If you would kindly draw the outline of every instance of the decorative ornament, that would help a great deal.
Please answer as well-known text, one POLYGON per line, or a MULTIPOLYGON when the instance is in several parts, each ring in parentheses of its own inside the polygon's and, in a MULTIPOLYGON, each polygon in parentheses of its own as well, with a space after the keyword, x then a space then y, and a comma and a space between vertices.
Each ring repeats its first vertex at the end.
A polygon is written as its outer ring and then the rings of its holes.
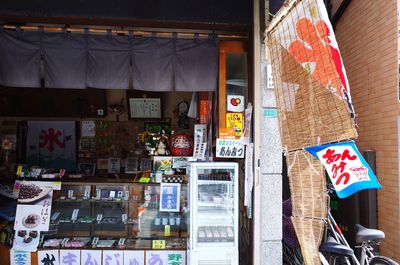
POLYGON ((191 156, 193 153, 193 142, 191 138, 185 134, 176 134, 172 136, 170 145, 171 147, 171 154, 177 156, 191 156))

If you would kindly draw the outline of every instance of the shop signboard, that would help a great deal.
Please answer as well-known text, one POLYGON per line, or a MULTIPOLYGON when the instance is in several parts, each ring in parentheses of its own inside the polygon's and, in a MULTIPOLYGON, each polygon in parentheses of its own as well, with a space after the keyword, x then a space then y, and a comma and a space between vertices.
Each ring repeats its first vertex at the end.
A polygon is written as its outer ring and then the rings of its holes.
POLYGON ((175 212, 179 212, 180 208, 180 184, 178 183, 161 183, 160 200, 160 211, 175 212))
POLYGON ((146 251, 146 265, 166 265, 167 263, 167 252, 165 251, 146 251))
POLYGON ((31 253, 27 251, 20 251, 10 250, 10 264, 13 265, 31 265, 31 253))
POLYGON ((72 249, 63 249, 59 251, 60 265, 80 265, 81 256, 81 252, 80 250, 72 249))
POLYGON ((102 251, 100 250, 81 250, 81 264, 99 265, 102 264, 102 251))
POLYGON ((38 259, 37 261, 38 265, 59 265, 59 251, 57 250, 41 250, 43 251, 38 251, 38 259))
POLYGON ((124 264, 131 265, 144 265, 145 260, 144 259, 144 251, 131 250, 125 250, 124 253, 124 264))
POLYGON ((347 141, 349 142, 344 142, 304 148, 314 156, 321 161, 327 171, 333 185, 339 198, 345 198, 359 191, 367 189, 380 189, 381 187, 375 176, 373 171, 358 150, 353 141, 347 141))
POLYGON ((223 139, 218 138, 217 140, 216 147, 216 155, 217 157, 226 158, 244 158, 244 153, 245 147, 241 140, 223 139))
POLYGON ((118 265, 123 264, 123 252, 122 252, 118 250, 104 250, 103 253, 102 258, 103 256, 103 265, 118 265))

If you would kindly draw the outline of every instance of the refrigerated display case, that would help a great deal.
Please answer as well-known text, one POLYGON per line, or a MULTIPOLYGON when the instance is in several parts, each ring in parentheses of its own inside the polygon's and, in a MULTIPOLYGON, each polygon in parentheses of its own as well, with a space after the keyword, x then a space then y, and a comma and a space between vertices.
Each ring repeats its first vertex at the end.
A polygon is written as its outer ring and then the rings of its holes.
POLYGON ((190 181, 189 199, 190 213, 189 228, 188 257, 191 265, 238 265, 238 164, 230 162, 207 162, 205 163, 191 163, 189 167, 190 181))

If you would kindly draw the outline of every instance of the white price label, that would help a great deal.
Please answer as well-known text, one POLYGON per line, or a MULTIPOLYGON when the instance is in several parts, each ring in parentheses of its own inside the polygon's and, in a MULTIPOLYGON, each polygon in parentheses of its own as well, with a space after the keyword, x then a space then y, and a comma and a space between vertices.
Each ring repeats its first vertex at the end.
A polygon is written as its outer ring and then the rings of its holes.
POLYGON ((120 238, 118 244, 118 246, 122 247, 125 243, 125 238, 120 238))
POLYGON ((60 213, 61 212, 54 212, 54 213, 51 218, 51 221, 53 221, 57 219, 59 217, 60 213))
POLYGON ((74 194, 74 191, 72 190, 68 190, 68 199, 72 199, 74 194))
POLYGON ((96 199, 100 199, 101 197, 101 190, 100 189, 96 189, 96 199))
POLYGON ((61 242, 61 246, 63 246, 64 248, 65 244, 69 241, 69 238, 63 238, 63 240, 61 242))
POLYGON ((123 191, 118 191, 117 194, 117 198, 122 198, 123 196, 123 191))
POLYGON ((122 214, 122 222, 125 223, 127 222, 127 214, 122 214))
POLYGON ((74 209, 72 215, 71 219, 73 222, 76 221, 79 213, 79 209, 74 209))
POLYGON ((128 201, 130 196, 129 191, 125 191, 125 193, 124 200, 127 201, 128 201))
POLYGON ((115 197, 115 191, 110 191, 110 196, 108 197, 114 199, 115 197))
POLYGON ((98 214, 96 219, 99 224, 101 222, 103 218, 103 214, 98 214))
POLYGON ((84 195, 85 198, 90 198, 90 190, 85 190, 84 195))
POLYGON ((99 238, 98 237, 94 237, 92 241, 92 245, 93 247, 96 246, 99 240, 99 238))

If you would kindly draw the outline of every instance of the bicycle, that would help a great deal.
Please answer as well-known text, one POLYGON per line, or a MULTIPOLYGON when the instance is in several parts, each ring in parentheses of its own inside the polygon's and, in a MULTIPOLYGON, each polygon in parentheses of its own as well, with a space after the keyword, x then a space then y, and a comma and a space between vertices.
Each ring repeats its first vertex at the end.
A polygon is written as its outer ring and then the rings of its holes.
POLYGON ((329 211, 327 222, 327 233, 330 233, 327 237, 326 243, 321 244, 320 249, 320 258, 323 265, 377 265, 399 265, 398 263, 389 258, 382 256, 375 256, 373 253, 373 245, 379 245, 381 239, 385 238, 385 233, 379 230, 366 228, 359 224, 356 225, 356 241, 359 245, 355 247, 361 249, 360 257, 358 260, 354 252, 350 247, 342 232, 330 212, 329 211), (330 262, 325 258, 326 255, 330 262))

